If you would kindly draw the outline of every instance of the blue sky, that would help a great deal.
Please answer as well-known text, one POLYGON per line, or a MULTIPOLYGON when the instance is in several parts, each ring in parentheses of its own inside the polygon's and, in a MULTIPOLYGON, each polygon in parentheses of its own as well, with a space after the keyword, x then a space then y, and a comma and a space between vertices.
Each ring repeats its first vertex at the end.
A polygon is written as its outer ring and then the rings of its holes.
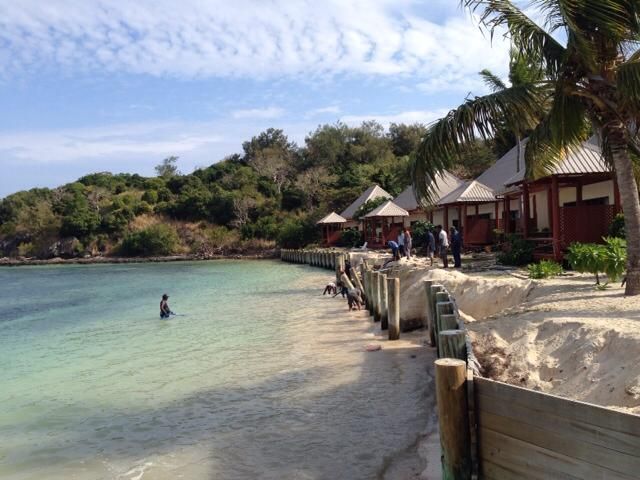
POLYGON ((341 121, 355 125, 366 119, 376 119, 386 125, 391 122, 431 122, 462 101, 468 93, 481 94, 485 91, 476 73, 484 67, 504 76, 507 63, 507 46, 500 37, 492 42, 480 33, 473 17, 458 8, 458 0, 249 1, 159 0, 19 0, 0 0, 0 167, 0 197, 25 188, 60 185, 94 171, 132 172, 153 175, 153 166, 169 155, 178 155, 181 171, 188 172, 241 150, 241 142, 271 126, 281 128, 298 143, 320 124, 341 121))

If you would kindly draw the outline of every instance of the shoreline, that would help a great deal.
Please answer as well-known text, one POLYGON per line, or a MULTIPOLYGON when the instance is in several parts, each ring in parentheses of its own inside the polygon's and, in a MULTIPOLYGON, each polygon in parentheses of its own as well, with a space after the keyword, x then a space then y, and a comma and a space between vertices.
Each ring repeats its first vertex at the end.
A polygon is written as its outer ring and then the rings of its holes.
POLYGON ((266 252, 253 254, 241 254, 217 255, 204 257, 195 255, 180 255, 153 257, 110 257, 66 258, 57 257, 49 259, 21 259, 5 257, 0 258, 0 267, 40 266, 51 265, 81 265, 106 264, 158 263, 200 261, 239 260, 270 260, 279 258, 275 251, 270 251, 266 252))

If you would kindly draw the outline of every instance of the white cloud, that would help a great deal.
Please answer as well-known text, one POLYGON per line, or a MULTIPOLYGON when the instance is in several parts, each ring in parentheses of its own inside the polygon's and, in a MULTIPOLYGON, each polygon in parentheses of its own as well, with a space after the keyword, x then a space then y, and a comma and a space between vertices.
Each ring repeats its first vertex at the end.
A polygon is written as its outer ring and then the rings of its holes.
POLYGON ((106 160, 124 156, 136 157, 141 156, 154 159, 169 155, 186 153, 222 141, 222 136, 209 133, 210 128, 204 124, 182 124, 171 122, 116 125, 101 127, 35 131, 25 131, 0 134, 0 157, 19 162, 25 161, 36 164, 55 164, 98 159, 106 160))
POLYGON ((337 105, 328 106, 324 107, 316 108, 306 112, 305 117, 308 118, 324 115, 331 114, 337 114, 341 112, 341 108, 337 105))
POLYGON ((386 128, 392 123, 406 123, 404 124, 421 123, 427 125, 444 116, 449 111, 445 109, 439 109, 435 110, 424 110, 406 111, 390 114, 376 114, 354 115, 347 115, 341 118, 341 121, 352 126, 358 125, 365 121, 376 120, 386 128))
POLYGON ((277 107, 270 107, 266 108, 244 109, 232 111, 231 113, 232 117, 236 119, 274 119, 282 117, 285 113, 284 109, 277 107))
POLYGON ((177 9, 174 0, 93 0, 22 0, 0 2, 0 70, 7 76, 49 68, 91 72, 121 72, 185 78, 221 77, 272 78, 279 77, 314 78, 345 74, 417 77, 438 90, 441 86, 440 77, 446 77, 448 86, 454 87, 463 79, 485 67, 505 70, 507 47, 499 37, 494 49, 467 15, 453 9, 444 1, 392 0, 330 0, 321 2, 280 0, 265 2, 247 0, 223 1, 183 0, 177 9))

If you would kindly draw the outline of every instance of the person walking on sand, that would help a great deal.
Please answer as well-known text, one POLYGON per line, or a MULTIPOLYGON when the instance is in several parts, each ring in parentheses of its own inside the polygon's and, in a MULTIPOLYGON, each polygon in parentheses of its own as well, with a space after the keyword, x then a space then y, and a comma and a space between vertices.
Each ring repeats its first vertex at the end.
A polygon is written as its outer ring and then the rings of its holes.
POLYGON ((427 255, 430 260, 430 266, 433 266, 433 261, 436 248, 436 243, 435 238, 431 230, 427 230, 427 255))
POLYGON ((448 268, 448 259, 447 255, 448 251, 449 243, 446 230, 441 225, 437 225, 437 233, 439 241, 440 247, 439 253, 441 259, 443 263, 443 268, 448 268))
POLYGON ((412 237, 410 232, 408 228, 405 227, 404 231, 404 235, 405 249, 406 258, 409 259, 411 258, 412 242, 412 237))
POLYGON ((460 232, 456 228, 452 226, 450 230, 451 234, 451 247, 452 253, 454 260, 454 268, 461 268, 461 260, 462 238, 460 232))
POLYGON ((171 314, 173 314, 168 304, 168 301, 169 297, 167 294, 163 294, 162 299, 160 303, 160 318, 164 319, 169 318, 171 314))
POLYGON ((405 231, 401 230, 397 238, 397 242, 399 250, 399 254, 401 258, 405 256, 405 237, 404 232, 405 231))

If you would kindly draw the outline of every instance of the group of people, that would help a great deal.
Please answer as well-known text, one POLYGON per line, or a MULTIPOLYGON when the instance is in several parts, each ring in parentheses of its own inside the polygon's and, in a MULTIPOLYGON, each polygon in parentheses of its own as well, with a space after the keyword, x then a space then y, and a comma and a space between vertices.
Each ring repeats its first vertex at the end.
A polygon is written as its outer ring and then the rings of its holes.
MULTIPOLYGON (((454 268, 461 268, 462 237, 460 233, 454 226, 450 227, 450 237, 443 225, 437 225, 433 233, 430 229, 427 233, 427 254, 433 267, 434 257, 440 258, 443 264, 443 268, 449 268, 448 254, 450 248, 454 261, 454 268)), ((399 235, 397 242, 392 240, 387 242, 388 247, 391 249, 393 257, 396 261, 405 256, 411 258, 412 239, 411 234, 408 228, 404 228, 399 235)))
POLYGON ((405 227, 400 232, 397 237, 397 241, 390 241, 386 244, 391 248, 394 260, 398 260, 401 258, 405 257, 410 260, 411 256, 412 246, 412 237, 409 229, 405 227))
POLYGON ((443 264, 443 268, 448 268, 449 264, 448 257, 449 248, 454 260, 454 268, 461 268, 461 262, 462 238, 459 231, 453 226, 450 227, 450 237, 447 233, 446 229, 440 225, 435 226, 435 234, 428 230, 427 250, 427 254, 431 261, 432 267, 434 257, 440 258, 443 264))
MULTIPOLYGON (((349 310, 360 310, 364 304, 363 295, 358 287, 350 288, 342 281, 338 282, 329 281, 326 285, 322 295, 330 294, 329 295, 333 294, 334 299, 339 293, 342 297, 347 299, 348 307, 349 310)), ((348 278, 350 277, 351 269, 350 261, 346 261, 345 265, 345 269, 342 273, 346 274, 348 278)))

